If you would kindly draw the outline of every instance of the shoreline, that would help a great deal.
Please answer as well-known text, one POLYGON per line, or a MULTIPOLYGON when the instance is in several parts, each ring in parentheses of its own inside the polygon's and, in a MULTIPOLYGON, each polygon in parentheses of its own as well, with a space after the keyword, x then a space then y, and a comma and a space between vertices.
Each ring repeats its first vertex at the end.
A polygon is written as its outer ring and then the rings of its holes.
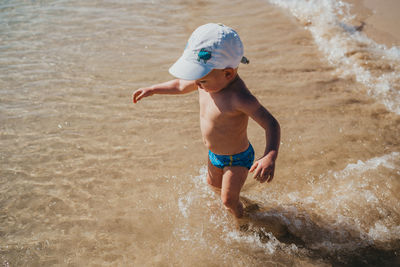
POLYGON ((356 16, 355 20, 360 24, 365 23, 362 31, 370 38, 379 44, 383 44, 390 48, 394 46, 400 47, 400 29, 398 26, 400 23, 400 19, 397 15, 397 11, 400 10, 400 1, 394 0, 386 0, 383 6, 382 1, 376 0, 346 0, 346 2, 352 4, 351 13, 356 16))

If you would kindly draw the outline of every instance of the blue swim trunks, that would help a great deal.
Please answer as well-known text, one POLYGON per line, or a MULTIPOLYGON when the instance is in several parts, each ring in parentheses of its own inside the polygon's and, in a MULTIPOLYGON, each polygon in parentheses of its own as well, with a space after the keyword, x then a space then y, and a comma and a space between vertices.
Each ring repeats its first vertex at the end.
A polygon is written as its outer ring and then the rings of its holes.
POLYGON ((231 155, 219 155, 212 153, 214 152, 209 151, 209 158, 212 164, 217 167, 222 169, 227 166, 241 166, 245 167, 249 169, 252 165, 254 160, 254 150, 251 144, 249 144, 249 146, 247 150, 243 152, 237 154, 231 155))

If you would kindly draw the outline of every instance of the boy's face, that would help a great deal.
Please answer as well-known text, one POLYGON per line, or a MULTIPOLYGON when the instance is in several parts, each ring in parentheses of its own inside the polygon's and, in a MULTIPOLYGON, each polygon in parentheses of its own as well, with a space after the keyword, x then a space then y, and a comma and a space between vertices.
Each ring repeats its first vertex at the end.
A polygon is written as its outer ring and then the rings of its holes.
POLYGON ((198 87, 210 93, 215 93, 225 88, 230 81, 234 78, 234 73, 235 71, 231 68, 227 68, 225 69, 215 69, 205 76, 195 81, 198 87))

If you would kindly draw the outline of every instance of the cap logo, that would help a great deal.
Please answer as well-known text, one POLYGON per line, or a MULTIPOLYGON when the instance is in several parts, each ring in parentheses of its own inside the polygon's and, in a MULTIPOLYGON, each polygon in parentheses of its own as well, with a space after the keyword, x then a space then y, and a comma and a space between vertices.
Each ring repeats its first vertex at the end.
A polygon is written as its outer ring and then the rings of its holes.
POLYGON ((207 51, 207 50, 203 48, 199 51, 197 61, 201 62, 202 60, 205 65, 209 59, 210 60, 212 56, 210 51, 207 51))

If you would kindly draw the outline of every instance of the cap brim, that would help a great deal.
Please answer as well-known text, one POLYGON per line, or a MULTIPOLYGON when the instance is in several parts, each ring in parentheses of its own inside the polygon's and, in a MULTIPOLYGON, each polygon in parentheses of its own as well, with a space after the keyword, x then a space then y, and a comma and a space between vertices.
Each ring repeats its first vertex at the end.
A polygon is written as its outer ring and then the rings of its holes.
POLYGON ((185 60, 183 57, 180 57, 170 68, 169 70, 170 74, 180 79, 187 80, 196 80, 201 78, 207 75, 213 68, 209 66, 203 64, 185 60))

